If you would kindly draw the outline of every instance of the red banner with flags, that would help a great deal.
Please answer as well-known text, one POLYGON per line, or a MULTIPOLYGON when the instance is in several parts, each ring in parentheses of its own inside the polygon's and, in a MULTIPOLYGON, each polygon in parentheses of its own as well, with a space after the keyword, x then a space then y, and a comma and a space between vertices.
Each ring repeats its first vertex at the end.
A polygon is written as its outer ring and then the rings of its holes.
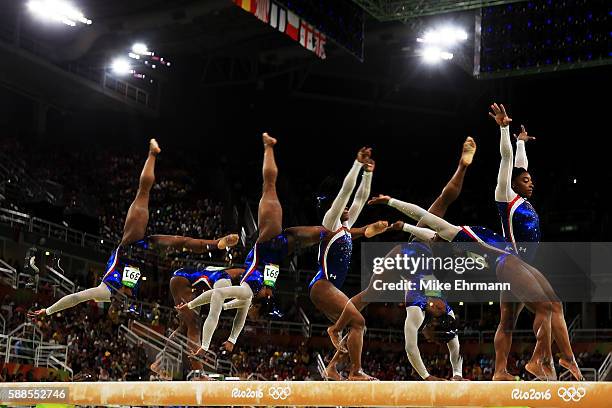
POLYGON ((233 0, 236 5, 256 16, 259 20, 284 33, 294 40, 298 42, 305 48, 315 53, 320 59, 326 59, 325 46, 327 39, 326 35, 322 33, 299 16, 284 6, 272 0, 233 0))

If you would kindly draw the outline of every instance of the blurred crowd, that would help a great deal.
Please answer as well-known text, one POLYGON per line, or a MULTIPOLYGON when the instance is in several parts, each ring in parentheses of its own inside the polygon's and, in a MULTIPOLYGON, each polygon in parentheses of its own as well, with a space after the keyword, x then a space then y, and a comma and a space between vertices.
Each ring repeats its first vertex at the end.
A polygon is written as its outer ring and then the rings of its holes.
MULTIPOLYGON (((291 350, 271 344, 251 347, 242 345, 232 357, 232 362, 241 378, 247 378, 251 373, 256 373, 270 380, 317 380, 321 379, 317 369, 316 360, 317 350, 302 343, 300 346, 291 350)), ((380 380, 397 381, 409 381, 421 379, 408 361, 406 353, 402 351, 393 351, 388 348, 370 347, 366 343, 362 360, 364 371, 380 380)), ((467 355, 463 354, 463 379, 475 381, 491 381, 494 370, 494 359, 492 355, 485 354, 467 355)), ((454 376, 447 352, 442 345, 438 350, 430 351, 421 350, 423 361, 430 374, 442 378, 450 379, 454 376)), ((527 350, 521 353, 514 352, 510 353, 508 367, 510 372, 516 375, 517 380, 529 380, 533 377, 524 369, 531 356, 531 352, 527 350)), ((582 367, 598 368, 606 357, 597 351, 591 353, 584 352, 577 356, 577 362, 582 367)), ((331 350, 324 360, 326 364, 332 354, 331 350)), ((564 372, 563 368, 557 365, 556 369, 558 373, 564 372)), ((345 370, 344 375, 348 376, 347 367, 338 367, 345 370)))
POLYGON ((237 372, 237 376, 244 378, 248 378, 251 374, 255 373, 268 380, 312 380, 319 379, 314 361, 314 351, 308 349, 304 343, 294 349, 290 350, 271 344, 249 347, 249 345, 243 343, 237 352, 232 355, 231 361, 237 372))
MULTIPOLYGON (((3 153, 9 155, 16 168, 24 168, 46 189, 61 199, 65 226, 71 226, 75 214, 95 220, 96 226, 90 232, 112 242, 120 241, 126 213, 136 193, 140 173, 146 152, 142 147, 137 153, 126 151, 74 151, 59 146, 47 149, 27 147, 13 139, 3 144, 3 153)), ((122 336, 119 325, 126 322, 126 315, 114 320, 108 319, 95 303, 91 302, 36 322, 46 341, 68 345, 68 364, 77 376, 101 381, 149 379, 148 367, 151 362, 142 349, 126 341, 122 336)), ((208 238, 219 237, 229 232, 224 225, 224 209, 221 203, 210 198, 202 188, 197 177, 183 167, 171 167, 169 163, 183 163, 179 160, 161 160, 156 170, 157 181, 150 196, 150 216, 148 233, 174 234, 208 238)), ((245 378, 254 373, 271 380, 299 380, 318 379, 316 351, 304 342, 298 348, 271 344, 250 346, 247 342, 241 344, 230 358, 239 376, 245 378)), ((382 380, 403 380, 418 379, 404 352, 365 346, 363 359, 364 371, 382 380)), ((152 326, 171 327, 176 325, 175 314, 154 302, 168 302, 167 281, 158 274, 158 283, 164 289, 142 290, 141 300, 147 300, 139 311, 138 319, 152 326)), ((364 312, 370 328, 391 328, 401 330, 405 316, 404 305, 374 305, 364 312)), ((491 380, 495 362, 489 353, 464 357, 463 376, 471 380, 491 380)), ((499 311, 495 307, 490 310, 483 308, 478 319, 466 320, 458 319, 460 334, 496 329, 499 311)), ((433 375, 450 379, 452 375, 447 353, 442 346, 438 351, 423 353, 424 362, 433 375)), ((286 321, 299 321, 298 311, 301 306, 314 323, 328 323, 324 316, 315 311, 309 299, 303 295, 304 302, 295 299, 283 305, 286 321)), ((0 308, 10 330, 26 321, 26 308, 5 297, 0 308)), ((196 261, 213 259, 213 254, 190 255, 174 254, 166 258, 163 273, 181 266, 185 258, 196 261)), ((524 368, 530 353, 510 354, 509 367, 521 379, 529 378, 524 368)), ((604 356, 596 352, 577 354, 578 364, 585 367, 599 367, 604 356)), ((241 260, 245 249, 237 249, 214 259, 220 261, 241 260)), ((5 381, 27 381, 27 374, 13 375, 3 371, 1 375, 5 381)), ((478 212, 468 206, 462 206, 462 219, 467 219, 478 212)), ((88 276, 84 285, 91 286, 99 283, 99 276, 88 276)), ((42 285, 40 292, 50 297, 53 288, 42 285)), ((0 199, 5 207, 9 196, 0 189, 0 199)), ((10 260, 10 264, 21 270, 21 262, 10 260)), ((22 210, 17 202, 10 202, 10 208, 22 210)), ((16 184, 20 181, 18 177, 9 181, 16 184)))
MULTIPOLYGON (((76 376, 102 381, 117 381, 136 380, 148 378, 148 369, 147 358, 142 348, 136 347, 125 339, 122 333, 119 329, 119 325, 126 322, 125 318, 115 320, 106 318, 106 314, 101 311, 95 302, 89 302, 83 306, 70 309, 57 313, 51 318, 44 318, 35 322, 37 328, 41 331, 43 340, 49 343, 68 346, 68 357, 67 364, 76 376)), ((14 301, 2 306, 1 312, 7 319, 7 327, 12 330, 27 321, 25 308, 21 306, 15 306, 14 301)), ((32 363, 29 359, 16 357, 15 362, 20 363, 32 363)), ((28 350, 24 349, 24 358, 28 350)), ((19 347, 15 346, 18 355, 19 347)), ((20 380, 14 377, 15 382, 20 380)))
MULTIPOLYGON (((152 190, 150 198, 150 212, 149 229, 150 233, 159 233, 197 237, 217 237, 223 234, 222 217, 223 209, 221 204, 203 196, 195 191, 195 181, 182 171, 175 170, 164 172, 164 178, 157 177, 157 181, 152 190)), ((125 216, 130 204, 135 197, 138 186, 138 178, 144 160, 142 154, 125 157, 112 156, 95 168, 97 178, 105 181, 97 185, 97 197, 112 197, 99 208, 100 233, 102 237, 113 242, 118 242, 121 238, 125 216)))
MULTIPOLYGON (((122 314, 110 320, 94 301, 87 304, 57 313, 51 318, 39 319, 36 324, 46 342, 68 346, 68 364, 77 379, 104 381, 146 380, 152 378, 148 368, 152 361, 143 347, 128 341, 119 329, 121 324, 127 325, 130 316, 122 314)), ((320 378, 317 368, 317 354, 322 349, 311 345, 312 341, 304 341, 297 346, 282 345, 283 336, 271 336, 272 341, 261 342, 256 332, 247 331, 238 344, 234 352, 229 358, 240 378, 279 380, 316 380, 320 378), (273 339, 279 338, 278 345, 273 339)), ((374 344, 366 341, 364 348, 363 365, 365 371, 381 380, 416 380, 420 378, 412 368, 403 349, 396 344, 374 344)), ((445 345, 433 346, 421 346, 423 360, 431 375, 450 379, 453 374, 445 345)), ((493 354, 468 355, 463 353, 463 378, 471 380, 491 380, 494 368, 493 354)), ((27 321, 26 308, 5 297, 0 308, 0 312, 6 319, 9 330, 27 321)), ((165 313, 155 306, 141 316, 152 327, 161 326, 160 331, 167 330, 177 324, 173 313, 165 313)), ((517 375, 517 379, 526 380, 531 377, 524 368, 531 355, 530 349, 520 353, 512 352, 509 357, 508 369, 517 375)), ((579 366, 598 368, 606 357, 596 350, 591 353, 583 352, 576 355, 579 366)), ((27 381, 27 374, 10 375, 5 370, 2 374, 6 381, 27 381)), ((322 356, 326 363, 331 356, 333 350, 329 348, 322 356)), ((562 368, 557 366, 557 372, 562 372, 562 368)), ((26 359, 17 362, 28 363, 26 359)))
MULTIPOLYGON (((17 169, 25 169, 28 174, 57 199, 55 205, 63 207, 62 221, 69 227, 74 214, 97 220, 97 230, 84 231, 99 235, 104 239, 114 243, 120 240, 127 211, 136 194, 140 173, 146 157, 146 151, 142 147, 135 152, 124 149, 115 151, 75 150, 60 145, 43 149, 21 144, 17 139, 3 140, 3 151, 12 161, 11 166, 17 169)), ((198 188, 198 178, 188 172, 182 161, 167 160, 156 168, 156 182, 151 193, 148 233, 186 235, 196 237, 218 237, 226 233, 223 223, 223 207, 220 202, 212 199, 198 188), (175 168, 169 164, 179 163, 175 168)), ((4 202, 4 205, 20 210, 19 203, 4 202)), ((23 178, 12 180, 13 183, 26 182, 23 178)))

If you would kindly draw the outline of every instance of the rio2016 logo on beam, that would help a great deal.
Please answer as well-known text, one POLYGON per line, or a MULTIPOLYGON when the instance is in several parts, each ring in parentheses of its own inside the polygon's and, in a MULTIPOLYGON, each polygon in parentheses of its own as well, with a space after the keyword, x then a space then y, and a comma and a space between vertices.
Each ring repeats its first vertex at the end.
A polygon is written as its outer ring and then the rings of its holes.
POLYGON ((512 390, 511 396, 512 400, 551 400, 551 392, 549 388, 545 391, 537 391, 533 388, 528 390, 523 391, 523 390, 516 388, 512 390))
POLYGON ((233 388, 231 394, 233 399, 234 398, 244 399, 257 398, 262 398, 263 396, 263 391, 260 389, 254 389, 248 388, 244 390, 242 390, 238 388, 233 388))

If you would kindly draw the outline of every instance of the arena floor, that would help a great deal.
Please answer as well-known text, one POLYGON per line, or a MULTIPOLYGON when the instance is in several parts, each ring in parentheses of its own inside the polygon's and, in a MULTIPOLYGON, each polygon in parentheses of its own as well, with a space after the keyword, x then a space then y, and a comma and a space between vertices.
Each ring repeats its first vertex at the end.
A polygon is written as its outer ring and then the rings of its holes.
POLYGON ((507 407, 511 406, 548 407, 560 407, 576 405, 592 407, 609 407, 612 383, 591 382, 417 382, 380 381, 372 382, 338 382, 306 381, 284 382, 233 381, 215 382, 120 382, 26 383, 0 384, 0 402, 10 405, 42 403, 41 399, 21 397, 25 394, 43 390, 63 389, 64 393, 48 399, 46 401, 80 405, 175 406, 179 405, 200 406, 353 406, 456 407, 507 407), (18 395, 19 399, 8 399, 8 391, 13 391, 12 396, 18 395))

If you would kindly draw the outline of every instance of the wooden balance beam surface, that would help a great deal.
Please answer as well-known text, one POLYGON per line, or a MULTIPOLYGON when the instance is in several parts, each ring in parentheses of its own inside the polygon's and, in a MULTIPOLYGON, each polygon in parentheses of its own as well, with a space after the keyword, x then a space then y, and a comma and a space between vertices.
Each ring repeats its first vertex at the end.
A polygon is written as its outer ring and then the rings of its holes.
POLYGON ((85 382, 63 383, 0 383, 0 404, 12 405, 52 402, 80 405, 134 405, 141 406, 164 405, 217 406, 382 406, 427 407, 526 407, 612 407, 612 382, 470 382, 378 381, 374 382, 274 381, 179 381, 175 382, 85 382))

